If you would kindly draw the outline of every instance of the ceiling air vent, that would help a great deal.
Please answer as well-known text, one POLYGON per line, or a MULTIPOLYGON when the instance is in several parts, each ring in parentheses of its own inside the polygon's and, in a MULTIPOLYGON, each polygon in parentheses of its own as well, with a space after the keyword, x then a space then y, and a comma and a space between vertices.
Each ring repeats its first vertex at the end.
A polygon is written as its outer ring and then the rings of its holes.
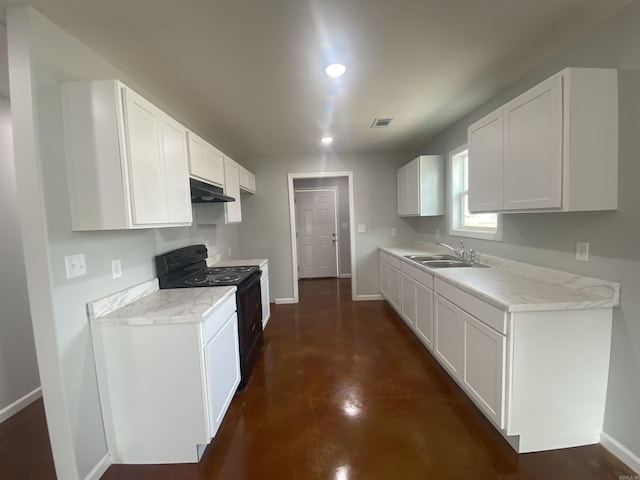
POLYGON ((371 128, 387 128, 393 119, 394 118, 375 118, 371 126, 371 128))

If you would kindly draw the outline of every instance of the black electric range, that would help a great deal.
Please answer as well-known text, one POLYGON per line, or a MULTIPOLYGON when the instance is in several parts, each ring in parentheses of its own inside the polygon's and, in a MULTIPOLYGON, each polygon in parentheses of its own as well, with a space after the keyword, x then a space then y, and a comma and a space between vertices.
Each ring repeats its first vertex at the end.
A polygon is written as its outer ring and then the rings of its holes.
POLYGON ((252 265, 242 266, 208 267, 206 263, 208 252, 205 245, 193 245, 168 252, 155 257, 156 270, 160 289, 228 286, 236 286, 236 301, 238 324, 240 355, 241 378, 239 390, 243 390, 246 386, 263 345, 262 314, 260 279, 261 272, 259 266, 252 265))

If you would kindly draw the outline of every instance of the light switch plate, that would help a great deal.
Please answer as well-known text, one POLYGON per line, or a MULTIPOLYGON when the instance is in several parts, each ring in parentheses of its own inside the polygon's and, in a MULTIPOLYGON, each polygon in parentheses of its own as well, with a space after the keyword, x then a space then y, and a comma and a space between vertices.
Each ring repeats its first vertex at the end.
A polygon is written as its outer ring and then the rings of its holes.
POLYGON ((347 222, 343 222, 341 225, 342 229, 348 229, 349 227, 349 223, 347 222))
POLYGON ((122 271, 121 260, 119 259, 114 259, 116 260, 112 260, 112 273, 113 279, 116 279, 122 277, 122 271))
POLYGON ((391 228, 391 236, 396 236, 397 232, 396 228, 391 228))
POLYGON ((583 242, 580 241, 576 242, 576 260, 583 261, 588 261, 589 257, 589 242, 583 242))
POLYGON ((362 233, 366 231, 366 225, 362 224, 358 224, 357 227, 357 231, 358 233, 362 233))
POLYGON ((67 279, 69 279, 81 276, 86 275, 87 272, 86 267, 86 260, 84 254, 77 254, 64 257, 65 261, 66 275, 67 279))

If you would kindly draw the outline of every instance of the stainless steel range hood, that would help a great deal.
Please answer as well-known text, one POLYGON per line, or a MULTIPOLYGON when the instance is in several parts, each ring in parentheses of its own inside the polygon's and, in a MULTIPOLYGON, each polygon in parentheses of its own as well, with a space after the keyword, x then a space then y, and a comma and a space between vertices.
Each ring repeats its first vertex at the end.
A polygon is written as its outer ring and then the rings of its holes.
POLYGON ((225 195, 222 188, 191 178, 190 180, 191 190, 191 199, 192 203, 203 203, 226 202, 234 202, 235 198, 225 195))

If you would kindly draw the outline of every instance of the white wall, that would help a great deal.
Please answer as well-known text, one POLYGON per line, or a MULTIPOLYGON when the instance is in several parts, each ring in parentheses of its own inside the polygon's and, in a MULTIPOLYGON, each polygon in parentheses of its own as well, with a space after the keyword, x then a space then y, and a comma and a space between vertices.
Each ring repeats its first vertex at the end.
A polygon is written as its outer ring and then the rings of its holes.
POLYGON ((315 155, 295 155, 283 157, 257 158, 243 158, 242 163, 257 175, 257 194, 243 201, 243 222, 240 227, 241 250, 252 256, 269 258, 271 300, 293 298, 293 288, 287 173, 321 173, 353 171, 353 180, 355 218, 351 220, 355 225, 364 224, 367 232, 355 234, 356 294, 360 296, 378 295, 378 246, 402 245, 414 232, 397 217, 396 196, 396 173, 398 166, 411 160, 407 154, 396 152, 359 153, 315 155), (397 237, 392 237, 390 233, 391 226, 397 228, 397 237))
MULTIPOLYGON (((69 35, 30 7, 13 7, 8 12, 9 62, 13 112, 15 154, 20 220, 24 234, 23 241, 34 331, 47 418, 58 478, 68 480, 85 477, 106 458, 107 450, 103 429, 86 307, 86 303, 154 277, 153 256, 174 248, 205 241, 225 257, 228 247, 238 245, 237 226, 203 226, 150 230, 98 232, 72 232, 65 169, 59 82, 72 80, 118 78, 145 95, 145 89, 79 41, 69 35), (65 277, 64 256, 84 252, 87 263, 87 276, 69 280, 65 277), (116 280, 111 278, 111 259, 122 259, 123 276, 116 280)), ((171 108, 152 98, 169 113, 171 108)))
MULTIPOLYGON (((614 212, 519 214, 504 215, 504 238, 502 242, 470 240, 466 243, 478 251, 567 271, 622 282, 621 308, 615 308, 608 394, 604 431, 640 458, 640 416, 637 411, 640 394, 640 237, 640 164, 638 160, 640 149, 640 11, 640 2, 636 1, 617 15, 565 48, 484 105, 458 122, 422 148, 420 152, 445 154, 466 142, 466 129, 470 124, 530 87, 565 67, 607 67, 619 69, 619 209, 614 212), (590 241, 590 261, 586 263, 575 260, 575 241, 590 241)), ((417 238, 434 241, 436 232, 447 232, 446 219, 407 219, 406 223, 418 232, 417 238)), ((454 240, 441 237, 443 241, 454 240)))
MULTIPOLYGON (((26 276, 22 246, 22 239, 19 226, 10 108, 9 99, 0 96, 0 267, 0 345, 0 414, 5 410, 6 415, 0 415, 0 419, 14 413, 15 409, 7 407, 22 399, 40 386, 28 297, 26 276)), ((0 64, 6 64, 6 50, 0 47, 0 64)), ((0 45, 4 43, 5 31, 0 25, 0 45)), ((4 78, 0 76, 0 84, 8 85, 8 77, 4 78)), ((4 69, 0 67, 0 75, 4 69)))

